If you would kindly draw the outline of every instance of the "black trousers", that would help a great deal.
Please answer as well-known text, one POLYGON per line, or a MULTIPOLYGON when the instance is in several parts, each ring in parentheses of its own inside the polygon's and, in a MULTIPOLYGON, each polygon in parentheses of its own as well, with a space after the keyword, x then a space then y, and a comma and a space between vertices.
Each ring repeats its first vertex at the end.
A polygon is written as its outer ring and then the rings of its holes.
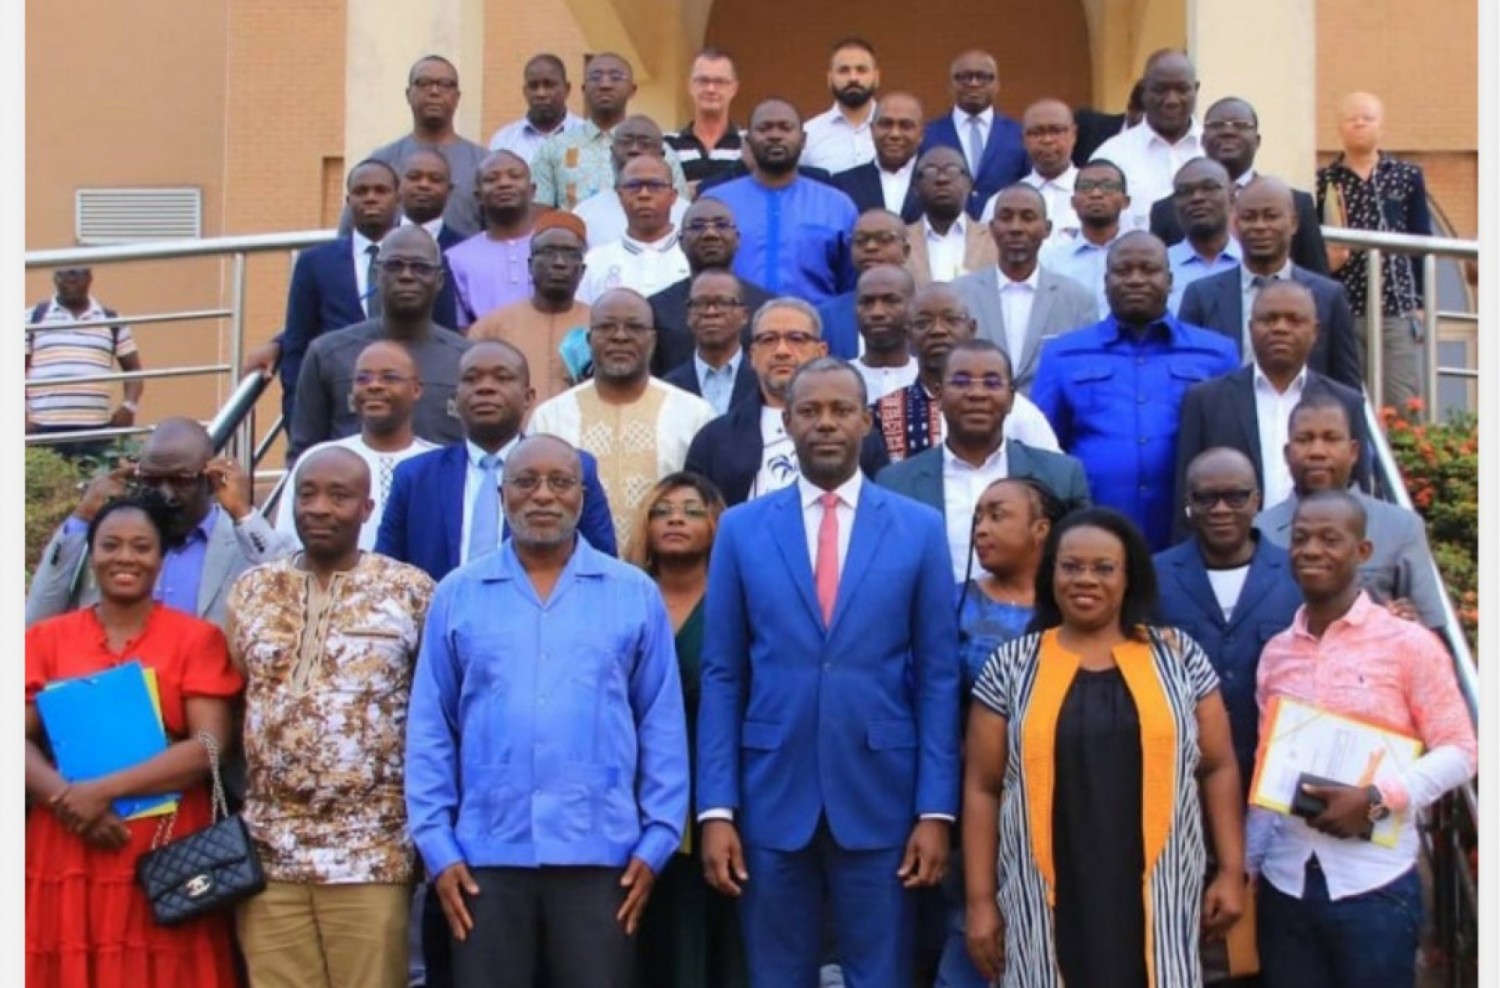
POLYGON ((475 927, 463 943, 449 941, 453 988, 534 988, 538 984, 600 988, 631 988, 635 961, 635 943, 615 917, 627 891, 618 884, 623 869, 594 867, 471 868, 480 894, 465 899, 475 927))

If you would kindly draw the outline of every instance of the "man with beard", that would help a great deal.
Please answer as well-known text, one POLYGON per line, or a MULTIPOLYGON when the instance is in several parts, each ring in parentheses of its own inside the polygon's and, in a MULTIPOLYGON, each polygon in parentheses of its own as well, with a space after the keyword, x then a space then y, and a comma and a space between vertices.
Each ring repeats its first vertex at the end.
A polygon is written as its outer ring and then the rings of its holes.
MULTIPOLYGON (((952 425, 940 408, 945 370, 950 352, 975 337, 976 323, 955 287, 944 283, 932 283, 918 288, 913 297, 910 342, 918 367, 917 381, 876 401, 872 408, 876 433, 880 435, 893 462, 913 457, 941 442, 952 425)), ((1008 359, 1004 379, 1007 405, 1002 424, 1005 437, 1019 440, 1034 449, 1058 452, 1057 439, 1048 421, 1028 398, 1015 389, 1008 359)), ((969 390, 986 391, 982 380, 966 378, 969 390)))
POLYGON ((237 576, 250 567, 285 556, 298 548, 294 540, 273 530, 251 500, 248 479, 232 459, 215 459, 211 439, 202 425, 190 419, 173 417, 161 421, 146 440, 137 463, 123 462, 90 484, 74 512, 63 523, 44 550, 26 597, 25 626, 99 600, 98 585, 86 577, 87 533, 90 522, 109 499, 125 495, 132 486, 150 488, 164 497, 172 517, 160 576, 154 594, 157 602, 223 625, 230 590, 237 576))
POLYGON ((539 401, 546 401, 575 383, 561 354, 560 345, 575 329, 588 326, 589 307, 575 298, 584 270, 584 234, 581 221, 566 212, 548 210, 537 221, 531 241, 529 268, 533 289, 530 297, 494 311, 471 326, 468 336, 471 340, 495 339, 506 341, 524 353, 530 366, 536 368, 535 387, 539 401))
MULTIPOLYGON (((1052 237, 1077 236, 1080 223, 1072 204, 1078 170, 1070 158, 1078 135, 1073 113, 1066 104, 1057 99, 1042 99, 1031 104, 1022 115, 1023 141, 1033 169, 1020 180, 1036 189, 1042 194, 1052 226, 1052 237)), ((987 224, 993 216, 997 194, 986 202, 980 219, 987 224)))
POLYGON ((371 508, 359 531, 358 548, 373 550, 397 465, 436 446, 413 433, 412 416, 423 389, 414 360, 404 347, 392 341, 376 341, 366 346, 357 359, 349 400, 360 421, 360 432, 333 442, 314 446, 303 455, 289 473, 280 501, 276 530, 295 536, 296 489, 303 465, 318 450, 337 447, 352 451, 365 463, 371 479, 369 494, 371 508))
POLYGON ((499 550, 457 571, 440 584, 431 602, 413 686, 406 742, 407 804, 412 836, 430 875, 451 934, 454 988, 534 988, 535 984, 619 987, 631 983, 635 935, 655 879, 677 851, 690 807, 686 723, 671 621, 654 582, 640 569, 607 557, 576 534, 583 496, 581 462, 573 447, 553 436, 536 436, 521 442, 504 463, 503 503, 512 535, 499 550))
MULTIPOLYGON (((692 278, 708 268, 732 269, 740 246, 739 231, 733 215, 724 203, 712 197, 704 197, 692 204, 684 214, 681 226, 680 246, 688 262, 690 274, 649 297, 657 330, 657 344, 652 357, 651 372, 659 377, 689 361, 696 344, 689 327, 687 304, 692 278)), ((740 277, 741 297, 747 313, 753 313, 773 297, 761 286, 740 277)), ((750 340, 748 327, 740 340, 748 348, 750 340)))
POLYGON ((1105 160, 1093 160, 1079 167, 1071 203, 1080 225, 1076 235, 1061 234, 1049 237, 1040 251, 1038 260, 1041 266, 1068 277, 1094 294, 1099 313, 1107 311, 1108 305, 1104 290, 1104 276, 1107 251, 1121 233, 1121 215, 1131 202, 1124 173, 1114 164, 1105 160))
MULTIPOLYGON (((397 468, 376 544, 376 551, 419 567, 439 581, 452 570, 498 548, 506 532, 497 492, 501 468, 522 437, 522 425, 534 398, 527 359, 516 347, 499 340, 476 341, 462 357, 455 403, 465 431, 462 440, 414 458, 397 468)), ((616 549, 607 499, 599 484, 594 458, 584 453, 582 532, 598 550, 612 555, 616 549)))
MULTIPOLYGON (((857 277, 876 265, 885 264, 903 267, 907 264, 911 250, 906 228, 899 216, 885 208, 876 207, 865 211, 856 222, 851 240, 852 261, 857 277)), ((828 354, 852 361, 863 352, 863 341, 859 332, 856 308, 856 292, 852 286, 850 290, 819 303, 817 309, 822 325, 822 335, 828 354)))
POLYGON ((584 119, 568 111, 567 102, 571 89, 564 62, 555 54, 543 53, 531 57, 524 67, 522 92, 527 104, 527 111, 522 118, 499 128, 492 137, 488 147, 490 151, 511 151, 523 159, 529 166, 540 147, 549 138, 581 126, 584 119))
POLYGON ((382 301, 377 317, 317 338, 309 349, 299 375, 294 412, 289 428, 287 455, 289 463, 314 443, 339 439, 360 432, 360 420, 349 402, 358 356, 374 340, 391 340, 402 344, 412 355, 424 386, 414 414, 414 433, 430 442, 441 443, 458 439, 462 429, 451 407, 459 358, 468 344, 463 337, 433 322, 434 302, 445 282, 440 252, 434 240, 421 227, 407 226, 390 233, 381 252, 376 288, 382 301))
POLYGON ((860 335, 863 342, 862 355, 850 364, 861 377, 872 403, 888 394, 899 391, 917 379, 917 362, 911 351, 909 333, 912 300, 916 286, 909 272, 895 266, 877 265, 860 275, 856 290, 856 311, 860 335))
MULTIPOLYGON (((532 166, 535 182, 535 201, 543 205, 570 210, 589 197, 613 186, 615 179, 612 152, 612 132, 627 117, 629 101, 636 91, 632 68, 622 56, 608 52, 595 55, 587 62, 583 89, 586 118, 580 126, 549 138, 536 153, 532 166)), ((673 184, 680 196, 687 199, 688 189, 676 154, 668 148, 663 152, 671 171, 673 184)))
POLYGON ((413 152, 401 163, 398 196, 400 204, 400 225, 418 225, 423 227, 445 251, 461 242, 464 238, 447 227, 444 221, 443 212, 454 188, 450 166, 445 155, 436 149, 420 148, 413 152))
POLYGON ((642 295, 626 287, 607 290, 591 307, 588 340, 595 376, 541 405, 534 411, 529 426, 531 432, 555 435, 596 455, 601 479, 614 516, 616 537, 622 550, 628 549, 637 508, 658 479, 682 469, 691 440, 716 413, 706 401, 649 375, 649 365, 655 334, 650 305, 642 295))
POLYGON ((625 163, 616 182, 615 193, 627 221, 626 231, 621 238, 591 248, 585 258, 585 273, 578 292, 579 300, 591 304, 607 290, 619 287, 629 288, 645 296, 653 293, 687 275, 689 270, 672 217, 677 198, 667 164, 655 155, 642 155, 625 163))
POLYGON ((875 151, 875 159, 834 176, 834 184, 851 197, 861 214, 871 209, 880 208, 899 214, 906 223, 915 222, 922 213, 914 178, 918 152, 924 136, 922 105, 911 93, 897 92, 886 95, 879 101, 871 127, 875 151))
POLYGON ((452 271, 459 304, 458 330, 471 325, 489 313, 528 297, 531 285, 526 262, 537 211, 533 208, 531 171, 524 160, 514 152, 500 151, 487 155, 479 168, 477 193, 484 217, 484 230, 446 252, 446 261, 452 271))
MULTIPOLYGON (((618 189, 620 176, 627 162, 643 155, 662 157, 664 153, 663 133, 652 119, 643 115, 631 115, 616 128, 611 138, 611 157, 616 179, 611 186, 580 202, 572 212, 585 223, 588 248, 593 249, 619 240, 627 233, 628 219, 618 189)), ((688 206, 687 197, 678 197, 672 202, 670 220, 674 226, 679 225, 688 206)))
POLYGON ((688 304, 688 321, 696 345, 692 358, 664 376, 664 380, 708 401, 719 416, 725 414, 731 405, 747 399, 757 388, 756 376, 741 344, 741 337, 749 322, 740 280, 726 269, 706 269, 692 279, 688 304))
POLYGON ((751 114, 748 141, 753 160, 751 175, 715 186, 708 194, 726 204, 735 218, 741 232, 741 248, 734 260, 734 273, 779 295, 793 295, 814 304, 853 287, 855 278, 849 254, 850 238, 858 215, 852 202, 843 192, 797 174, 797 165, 803 150, 803 133, 797 111, 786 101, 774 99, 761 102, 751 114))
POLYGON ((994 104, 1000 89, 998 66, 993 56, 981 50, 969 50, 959 55, 950 66, 950 83, 955 103, 949 115, 927 122, 923 153, 940 146, 952 148, 963 156, 972 179, 972 188, 965 207, 969 217, 979 218, 987 201, 1000 189, 1022 178, 1029 170, 1021 126, 1014 120, 997 111, 994 104))
POLYGON ((873 101, 879 87, 880 74, 873 47, 864 40, 852 37, 839 40, 831 51, 827 81, 835 102, 830 109, 807 121, 805 127, 805 164, 837 174, 874 160, 875 151, 870 122, 876 109, 873 101))
POLYGON ((948 282, 967 273, 993 265, 995 258, 995 243, 984 226, 964 211, 973 185, 972 178, 961 154, 952 148, 940 146, 927 151, 917 160, 916 181, 923 216, 907 226, 907 239, 911 249, 906 266, 919 285, 934 281, 948 282))
POLYGON ((1184 291, 1195 281, 1212 275, 1240 269, 1241 247, 1230 231, 1230 191, 1232 183, 1224 167, 1208 158, 1197 158, 1183 166, 1173 180, 1173 198, 1179 221, 1186 234, 1186 238, 1168 248, 1169 265, 1172 276, 1172 288, 1168 303, 1171 312, 1178 313, 1184 291))

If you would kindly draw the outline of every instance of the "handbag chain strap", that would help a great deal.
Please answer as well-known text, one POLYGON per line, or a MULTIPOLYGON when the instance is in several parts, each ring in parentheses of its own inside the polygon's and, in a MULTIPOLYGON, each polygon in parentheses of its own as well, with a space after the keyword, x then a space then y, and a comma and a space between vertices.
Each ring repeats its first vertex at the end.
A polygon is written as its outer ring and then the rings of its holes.
MULTIPOLYGON (((213 824, 229 816, 220 770, 220 751, 217 739, 209 731, 199 731, 196 736, 207 752, 212 778, 211 809, 213 824)), ((177 815, 175 810, 159 823, 152 845, 154 850, 171 841, 177 815)))

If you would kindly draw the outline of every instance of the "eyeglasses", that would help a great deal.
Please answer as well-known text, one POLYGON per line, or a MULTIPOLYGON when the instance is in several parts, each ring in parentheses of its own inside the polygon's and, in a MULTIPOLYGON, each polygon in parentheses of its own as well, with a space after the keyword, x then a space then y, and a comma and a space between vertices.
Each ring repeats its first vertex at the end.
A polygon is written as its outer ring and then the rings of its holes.
POLYGON ((714 310, 722 311, 736 309, 744 307, 744 303, 739 299, 723 297, 701 297, 689 299, 686 304, 689 310, 704 312, 714 310))
POLYGON ((633 337, 641 337, 654 332, 654 327, 641 323, 606 322, 590 326, 590 332, 605 338, 623 334, 633 337))
POLYGON ((964 72, 953 72, 952 77, 953 81, 962 85, 993 83, 996 79, 996 73, 984 71, 966 71, 964 72))
POLYGON ((662 140, 659 136, 648 133, 641 134, 631 133, 621 133, 617 131, 611 141, 622 148, 638 148, 651 149, 662 146, 662 140))
POLYGON ((717 77, 695 76, 690 79, 692 84, 699 87, 708 88, 712 87, 721 88, 727 87, 734 84, 735 80, 727 77, 717 77))
POLYGON ((357 385, 366 386, 376 382, 386 386, 395 386, 405 384, 414 379, 410 376, 404 375, 391 371, 374 372, 370 371, 360 371, 355 374, 354 381, 357 385))
POLYGON ((1099 561, 1091 564, 1075 560, 1062 560, 1057 563, 1057 570, 1065 576, 1075 579, 1091 572, 1093 576, 1101 580, 1109 580, 1116 576, 1121 570, 1121 566, 1113 561, 1099 561))
POLYGON ((968 325, 968 317, 963 314, 955 312, 945 312, 934 315, 921 315, 914 317, 911 321, 912 328, 919 332, 927 332, 940 323, 950 328, 960 328, 968 325))
POLYGON ((419 260, 409 260, 398 258, 385 258, 377 261, 377 266, 380 271, 394 277, 399 277, 408 273, 420 279, 429 279, 434 277, 442 266, 419 260))
POLYGON ((1203 123, 1204 131, 1212 131, 1216 132, 1231 131, 1242 134, 1252 132, 1257 128, 1255 122, 1248 120, 1216 120, 1203 123))
POLYGON ((648 180, 637 179, 619 182, 615 188, 630 193, 645 191, 652 193, 663 193, 674 188, 671 182, 660 180, 648 180))
POLYGON ((1206 511, 1212 509, 1221 499, 1229 508, 1238 510, 1246 507, 1254 491, 1250 489, 1239 489, 1191 491, 1188 495, 1188 501, 1191 506, 1199 510, 1206 511))
POLYGON ((411 88, 422 90, 430 90, 434 89, 446 92, 455 90, 459 87, 457 80, 442 78, 435 78, 421 77, 412 80, 410 84, 411 88))
POLYGON ((752 338, 752 345, 770 350, 783 343, 794 348, 798 348, 808 346, 818 341, 818 337, 810 333, 795 331, 785 333, 768 332, 755 334, 752 338))
POLYGON ((584 255, 582 250, 576 248, 557 246, 544 246, 533 249, 530 256, 532 260, 552 261, 559 259, 570 261, 581 261, 584 255))
POLYGON ((552 493, 560 495, 567 494, 579 486, 580 480, 574 476, 563 474, 549 474, 544 477, 536 474, 522 474, 502 481, 502 487, 511 488, 525 494, 535 493, 544 482, 552 493))
POLYGON ((996 374, 986 374, 978 378, 966 373, 955 373, 947 378, 943 383, 943 388, 955 391, 967 391, 975 389, 979 389, 991 392, 1000 392, 1010 389, 1012 385, 1010 380, 1002 375, 996 374))
POLYGON ((918 169, 917 173, 920 178, 929 179, 940 177, 950 178, 968 177, 968 171, 966 166, 958 163, 951 162, 939 165, 929 164, 918 169))
POLYGON ((854 246, 866 248, 874 246, 889 246, 899 242, 904 239, 904 234, 889 231, 878 231, 874 232, 861 232, 853 234, 852 241, 854 246))
POLYGON ((667 519, 679 514, 690 520, 702 520, 709 517, 709 512, 705 506, 699 503, 689 502, 681 504, 657 503, 649 509, 648 518, 654 521, 667 519))
POLYGON ((627 71, 619 69, 611 69, 607 70, 591 70, 585 74, 585 81, 590 83, 609 82, 624 82, 630 77, 627 71))
POLYGON ((1123 192, 1124 184, 1120 181, 1112 179, 1076 179, 1074 187, 1076 193, 1087 193, 1095 191, 1112 192, 1123 192))
POLYGON ((1208 179, 1195 183, 1183 183, 1175 186, 1173 190, 1173 197, 1179 199, 1188 199, 1198 193, 1213 194, 1225 190, 1225 184, 1215 179, 1208 179))
POLYGON ((167 486, 179 489, 185 489, 195 485, 206 477, 206 473, 201 471, 166 474, 161 474, 146 472, 137 469, 133 480, 140 486, 151 488, 157 488, 167 486))
POLYGON ((723 233, 733 231, 737 229, 732 219, 726 218, 710 218, 708 219, 694 219, 683 224, 683 233, 699 234, 710 231, 723 233))

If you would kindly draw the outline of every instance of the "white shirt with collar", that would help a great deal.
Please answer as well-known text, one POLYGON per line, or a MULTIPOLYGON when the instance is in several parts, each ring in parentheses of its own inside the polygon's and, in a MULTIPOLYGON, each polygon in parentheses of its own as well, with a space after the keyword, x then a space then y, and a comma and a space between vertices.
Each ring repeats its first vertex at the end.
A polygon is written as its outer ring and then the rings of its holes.
MULTIPOLYGON (((1058 239, 1065 235, 1076 235, 1082 225, 1071 203, 1071 199, 1074 194, 1078 168, 1070 163, 1066 171, 1052 179, 1044 178, 1034 169, 1020 180, 1040 192, 1046 204, 1047 217, 1052 224, 1052 230, 1048 240, 1058 239)), ((986 203, 980 217, 981 222, 987 224, 993 219, 999 195, 997 191, 986 203)))
POLYGON ((1263 476, 1261 505, 1275 505, 1290 497, 1294 489, 1294 481, 1283 454, 1288 439, 1290 414, 1303 395, 1306 384, 1308 371, 1305 365, 1283 393, 1278 393, 1257 363, 1252 372, 1252 382, 1263 476))
POLYGON ((1289 256, 1282 267, 1270 276, 1259 276, 1250 271, 1241 261, 1240 276, 1242 299, 1242 340, 1241 351, 1246 366, 1254 360, 1249 329, 1253 305, 1258 295, 1261 285, 1256 284, 1256 278, 1265 277, 1276 281, 1292 279, 1293 263, 1289 256))
POLYGON ((804 125, 805 141, 800 161, 802 165, 824 169, 831 174, 837 174, 874 160, 875 154, 871 125, 877 111, 873 102, 867 105, 868 113, 863 123, 853 124, 841 112, 841 105, 836 102, 830 109, 806 121, 804 125))
MULTIPOLYGON (((945 522, 955 583, 962 583, 970 562, 974 510, 982 493, 992 482, 1008 477, 1007 444, 1003 438, 1000 445, 983 463, 976 467, 956 456, 944 441, 942 448, 942 479, 945 522)), ((977 558, 973 562, 973 572, 979 573, 977 558)))
POLYGON ((857 359, 851 364, 865 381, 869 402, 873 403, 886 395, 903 389, 917 380, 919 371, 918 363, 915 356, 909 355, 905 363, 895 367, 873 367, 865 363, 863 359, 857 359))
POLYGON ((970 120, 976 118, 979 122, 980 143, 979 152, 981 159, 987 146, 993 123, 994 115, 993 107, 988 107, 977 115, 972 115, 954 105, 950 115, 962 153, 969 166, 971 175, 978 176, 981 161, 970 160, 970 120))
MULTIPOLYGON (((374 288, 370 283, 369 274, 370 258, 367 252, 370 246, 379 247, 378 242, 370 240, 357 230, 351 230, 352 256, 355 271, 357 291, 361 305, 367 317, 369 316, 369 300, 374 288)), ((377 263, 379 258, 378 252, 376 257, 377 263)))
POLYGON ((608 290, 618 287, 630 288, 648 297, 674 283, 690 276, 688 261, 680 246, 678 232, 675 227, 670 232, 652 242, 639 241, 627 235, 614 242, 590 249, 585 256, 585 273, 575 297, 580 302, 591 305, 608 290))
POLYGON ((928 258, 928 263, 931 281, 948 282, 965 273, 964 263, 967 246, 967 236, 969 219, 966 213, 960 212, 946 233, 940 234, 935 231, 926 215, 921 218, 928 258))
POLYGON ((999 300, 1004 320, 1007 354, 1013 364, 1019 363, 1023 355, 1029 322, 1033 308, 1039 283, 1040 264, 1037 263, 1027 278, 1021 281, 1012 281, 997 267, 997 279, 999 287, 999 300))
POLYGON ((887 171, 877 163, 877 173, 880 179, 885 208, 894 213, 901 215, 911 184, 915 168, 916 158, 915 156, 894 172, 887 171))
MULTIPOLYGON (((857 467, 852 476, 833 491, 840 499, 835 509, 838 522, 837 556, 839 576, 842 581, 855 515, 855 511, 864 482, 863 474, 857 467)), ((816 579, 818 536, 824 513, 820 500, 826 492, 799 475, 796 485, 801 506, 811 567, 816 579)))
POLYGON ((563 134, 583 124, 583 118, 568 112, 557 127, 547 132, 541 131, 525 116, 498 129, 490 140, 488 148, 491 152, 503 150, 517 154, 530 165, 538 149, 550 137, 563 134))
POLYGON ((441 235, 444 228, 444 221, 441 215, 432 220, 419 224, 403 214, 399 225, 403 227, 419 225, 432 236, 435 242, 441 235))
POLYGON ((1146 121, 1107 140, 1094 153, 1091 160, 1106 159, 1114 163, 1125 173, 1131 204, 1121 218, 1122 232, 1132 229, 1148 229, 1151 206, 1159 200, 1172 194, 1174 177, 1178 170, 1191 159, 1204 156, 1201 122, 1193 118, 1187 132, 1174 144, 1156 133, 1146 121))
MULTIPOLYGON (((480 461, 488 453, 468 439, 464 442, 466 453, 466 464, 460 542, 460 564, 468 562, 470 533, 474 503, 485 473, 480 461)), ((519 433, 497 451, 498 460, 497 471, 503 471, 504 461, 513 453, 521 438, 519 433)), ((502 499, 497 530, 504 537, 505 521, 502 499)))
MULTIPOLYGON (((617 241, 627 236, 628 220, 617 190, 609 187, 581 201, 573 210, 574 215, 585 223, 586 233, 586 247, 590 249, 617 241)), ((670 209, 669 217, 674 229, 680 230, 689 203, 679 196, 670 209)))

